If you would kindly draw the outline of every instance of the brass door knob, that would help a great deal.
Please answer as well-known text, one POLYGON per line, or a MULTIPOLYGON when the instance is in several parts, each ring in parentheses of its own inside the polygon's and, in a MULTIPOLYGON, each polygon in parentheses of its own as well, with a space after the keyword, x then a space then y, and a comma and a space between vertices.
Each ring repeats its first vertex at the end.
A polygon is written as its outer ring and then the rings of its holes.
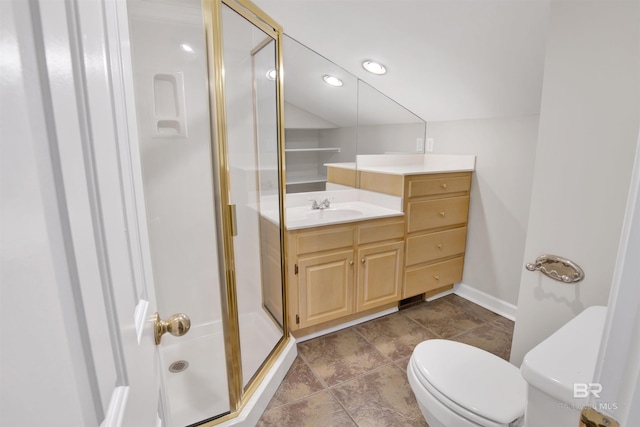
POLYGON ((364 258, 362 258, 361 261, 362 264, 365 264, 366 263, 366 259, 364 258))
POLYGON ((157 311, 154 315, 154 330, 155 344, 159 345, 161 341, 161 338, 164 333, 168 332, 175 336, 181 336, 185 334, 189 331, 191 325, 190 318, 186 315, 182 313, 175 314, 165 321, 161 319, 157 311))

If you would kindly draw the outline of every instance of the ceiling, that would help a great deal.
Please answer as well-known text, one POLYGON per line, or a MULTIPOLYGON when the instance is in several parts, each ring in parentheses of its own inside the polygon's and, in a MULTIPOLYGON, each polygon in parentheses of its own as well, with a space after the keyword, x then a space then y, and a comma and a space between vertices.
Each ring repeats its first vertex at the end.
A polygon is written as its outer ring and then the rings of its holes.
POLYGON ((427 121, 436 121, 517 116, 539 114, 549 5, 548 0, 383 0, 253 0, 257 5, 284 27, 285 33, 352 73, 427 121), (383 76, 375 76, 362 69, 361 62, 367 59, 373 59, 385 64, 389 72, 383 76))

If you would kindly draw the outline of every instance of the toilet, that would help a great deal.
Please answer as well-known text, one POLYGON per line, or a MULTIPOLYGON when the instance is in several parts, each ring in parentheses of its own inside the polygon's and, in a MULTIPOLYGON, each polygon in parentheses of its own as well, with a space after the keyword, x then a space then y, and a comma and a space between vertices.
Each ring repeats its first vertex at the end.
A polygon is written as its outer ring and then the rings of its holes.
POLYGON ((526 354, 521 369, 486 351, 458 342, 437 339, 421 342, 414 350, 407 369, 408 380, 424 416, 430 427, 474 427, 521 426, 532 427, 553 425, 562 426, 577 425, 581 409, 588 404, 588 398, 576 397, 575 384, 587 384, 592 383, 600 343, 606 316, 606 307, 596 306, 588 308, 526 354))
POLYGON ((595 372, 599 350, 607 314, 607 306, 593 306, 586 309, 526 354, 521 367, 522 376, 528 382, 527 395, 527 407, 525 411, 525 425, 531 427, 548 425, 567 426, 575 426, 580 418, 581 409, 588 405, 590 392, 584 392, 586 387, 591 387, 597 393, 599 384, 592 384, 595 372), (583 387, 576 390, 576 385, 583 387))
POLYGON ((521 376, 519 369, 502 359, 484 350, 465 344, 449 340, 433 339, 418 344, 414 350, 407 368, 408 380, 424 416, 430 427, 493 427, 522 426, 526 403, 526 394, 527 384, 521 376))

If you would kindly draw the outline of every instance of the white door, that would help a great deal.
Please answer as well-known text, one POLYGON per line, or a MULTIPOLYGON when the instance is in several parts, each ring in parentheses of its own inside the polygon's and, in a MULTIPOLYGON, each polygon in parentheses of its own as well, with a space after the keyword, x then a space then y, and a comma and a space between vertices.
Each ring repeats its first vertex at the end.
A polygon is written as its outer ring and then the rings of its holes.
POLYGON ((640 291, 637 280, 640 276, 640 136, 637 145, 633 175, 614 275, 611 293, 608 306, 607 318, 593 382, 599 383, 602 389, 598 396, 592 395, 590 404, 603 414, 611 417, 622 425, 634 425, 640 417, 640 338, 640 291))
POLYGON ((2 112, 3 183, 11 184, 11 191, 3 192, 2 360, 11 366, 2 372, 2 425, 115 425, 148 426, 157 425, 160 387, 150 319, 156 307, 147 258, 145 227, 136 220, 142 210, 135 195, 139 188, 136 175, 119 173, 138 160, 129 158, 128 126, 135 126, 124 107, 126 63, 121 63, 120 46, 106 35, 122 29, 116 21, 123 3, 43 0, 30 2, 2 2, 3 37, 2 112))

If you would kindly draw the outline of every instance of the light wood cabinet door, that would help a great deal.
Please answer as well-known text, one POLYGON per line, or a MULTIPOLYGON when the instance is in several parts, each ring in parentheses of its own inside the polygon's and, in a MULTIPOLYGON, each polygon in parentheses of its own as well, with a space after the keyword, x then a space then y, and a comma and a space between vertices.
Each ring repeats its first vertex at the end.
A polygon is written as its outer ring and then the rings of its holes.
POLYGON ((354 271, 353 264, 353 250, 345 250, 322 255, 299 259, 299 327, 304 328, 339 318, 354 313, 353 292, 354 271))
POLYGON ((358 249, 357 258, 359 266, 357 282, 357 296, 356 311, 358 312, 397 301, 400 299, 402 288, 402 271, 404 255, 404 241, 389 243, 358 249))
POLYGON ((261 248, 261 257, 262 301, 264 307, 279 325, 283 326, 283 309, 282 298, 283 286, 281 266, 280 235, 280 231, 278 226, 263 218, 261 220, 260 232, 261 236, 260 242, 261 248))

